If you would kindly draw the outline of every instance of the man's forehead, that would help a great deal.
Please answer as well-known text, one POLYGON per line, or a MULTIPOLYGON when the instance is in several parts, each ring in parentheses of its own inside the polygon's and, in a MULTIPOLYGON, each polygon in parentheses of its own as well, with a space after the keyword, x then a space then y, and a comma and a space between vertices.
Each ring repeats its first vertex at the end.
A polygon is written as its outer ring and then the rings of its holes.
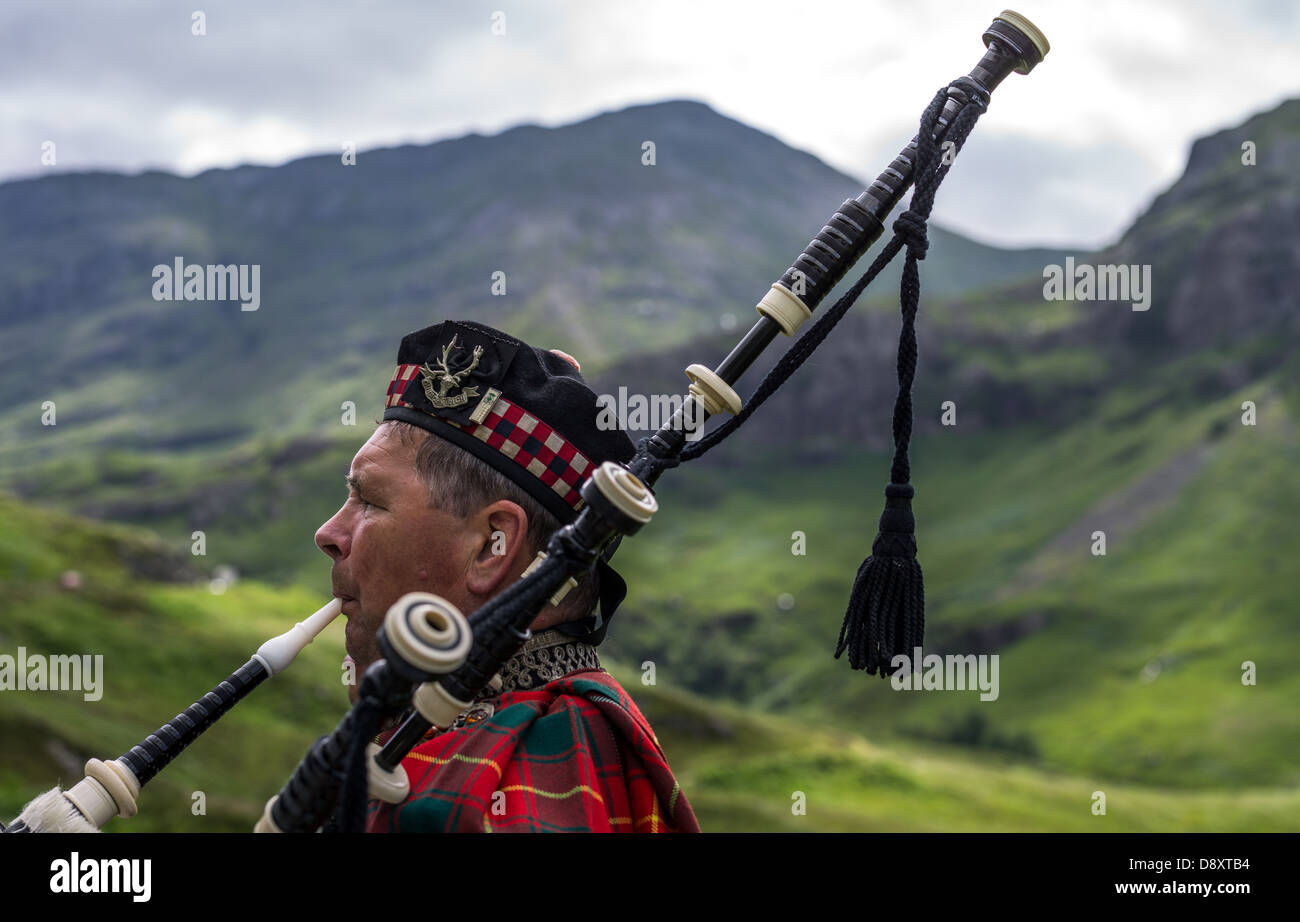
POLYGON ((352 460, 348 479, 376 485, 393 480, 409 472, 410 460, 405 457, 404 446, 400 440, 392 438, 391 434, 384 431, 390 427, 380 427, 358 451, 352 460))

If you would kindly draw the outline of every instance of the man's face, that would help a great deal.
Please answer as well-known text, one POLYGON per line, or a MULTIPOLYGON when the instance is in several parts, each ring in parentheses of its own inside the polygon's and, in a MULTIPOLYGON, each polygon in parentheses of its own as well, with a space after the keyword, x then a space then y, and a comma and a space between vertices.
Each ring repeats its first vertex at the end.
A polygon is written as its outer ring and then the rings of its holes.
MULTIPOLYGON (((402 441, 391 425, 380 425, 354 457, 348 477, 349 496, 338 512, 318 529, 314 541, 334 561, 331 576, 333 592, 344 600, 342 611, 346 618, 346 649, 355 664, 357 684, 368 666, 382 656, 375 637, 390 606, 405 593, 419 590, 439 594, 464 610, 469 600, 463 580, 476 548, 473 534, 466 533, 463 520, 428 505, 428 490, 417 474, 415 463, 419 440, 402 441)), ((349 696, 356 701, 357 685, 350 687, 349 696)))

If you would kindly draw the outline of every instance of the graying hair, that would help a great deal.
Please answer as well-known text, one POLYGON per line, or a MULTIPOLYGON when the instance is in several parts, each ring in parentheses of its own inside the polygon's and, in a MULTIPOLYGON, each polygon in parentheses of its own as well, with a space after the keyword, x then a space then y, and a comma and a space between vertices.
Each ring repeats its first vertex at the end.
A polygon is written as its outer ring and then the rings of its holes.
MULTIPOLYGON (((560 521, 536 499, 504 475, 469 452, 435 434, 401 420, 387 420, 381 424, 392 426, 404 444, 410 444, 413 438, 424 437, 417 450, 416 470, 429 492, 429 505, 464 519, 495 501, 503 499, 519 504, 527 516, 526 546, 529 561, 544 549, 551 535, 562 526, 560 521)), ((579 580, 578 584, 561 603, 560 608, 568 613, 566 620, 578 620, 591 614, 598 600, 598 580, 594 574, 579 580)))

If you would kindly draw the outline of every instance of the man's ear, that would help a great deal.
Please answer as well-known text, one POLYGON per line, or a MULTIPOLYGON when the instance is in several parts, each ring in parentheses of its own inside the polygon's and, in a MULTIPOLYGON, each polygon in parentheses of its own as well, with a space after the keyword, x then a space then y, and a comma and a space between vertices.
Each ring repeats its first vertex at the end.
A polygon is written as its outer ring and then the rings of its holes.
POLYGON ((506 500, 499 500, 484 507, 474 518, 474 533, 478 548, 470 562, 465 584, 470 591, 483 596, 493 596, 514 571, 524 555, 528 526, 527 515, 519 504, 506 500))

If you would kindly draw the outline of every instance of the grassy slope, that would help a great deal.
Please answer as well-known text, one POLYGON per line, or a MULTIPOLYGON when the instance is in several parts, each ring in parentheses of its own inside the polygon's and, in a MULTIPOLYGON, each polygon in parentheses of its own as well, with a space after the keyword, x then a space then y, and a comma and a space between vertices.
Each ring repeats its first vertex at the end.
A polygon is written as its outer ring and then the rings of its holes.
POLYGON ((738 471, 707 464, 660 486, 661 517, 618 555, 635 595, 610 640, 611 652, 630 661, 655 660, 659 677, 679 686, 719 693, 750 707, 787 712, 879 738, 938 737, 1031 755, 1045 768, 1132 782, 1185 787, 1296 785, 1300 734, 1293 717, 1300 681, 1290 666, 1300 654, 1300 627, 1292 616, 1300 575, 1287 562, 1296 547, 1294 522, 1300 510, 1296 425, 1300 404, 1273 396, 1285 378, 1252 383, 1237 393, 1190 399, 1178 389, 1194 369, 1173 366, 1147 382, 1109 395, 1096 415, 1061 426, 993 436, 946 435, 914 445, 912 456, 922 562, 927 576, 928 639, 939 649, 966 653, 993 627, 1037 615, 1045 626, 991 647, 1001 653, 1000 698, 984 705, 968 694, 910 695, 852 673, 829 657, 855 570, 869 549, 889 464, 882 456, 803 472, 796 480, 755 462, 738 471), (1210 460, 1170 506, 1153 510, 1137 531, 1111 538, 1106 557, 1091 557, 1086 542, 1049 566, 1050 580, 1022 594, 1000 597, 1058 533, 1087 518, 1101 501, 1148 471, 1208 443, 1210 460), (1238 423, 1242 399, 1260 402, 1261 424, 1251 429, 1238 423), (1242 687, 1240 666, 1248 659, 1258 667, 1259 685, 1242 687), (808 555, 791 555, 791 533, 806 532, 808 555), (781 592, 795 597, 790 612, 777 607, 781 592))
MULTIPOLYGON (((122 529, 110 529, 16 503, 0 494, 0 584, 8 604, 0 630, 0 649, 12 656, 21 644, 31 653, 89 653, 103 655, 102 699, 91 702, 79 692, 0 692, 0 802, 8 820, 31 795, 56 782, 67 784, 80 778, 80 765, 90 756, 114 758, 206 692, 245 660, 262 641, 300 620, 322 601, 313 593, 241 583, 218 597, 204 585, 146 583, 133 577, 121 561, 123 556, 142 558, 150 553, 149 543, 122 529), (83 575, 83 589, 73 592, 59 588, 58 574, 71 565, 83 575)), ((293 670, 256 692, 202 737, 197 751, 169 766, 145 792, 146 811, 129 828, 143 830, 182 829, 205 831, 248 828, 248 820, 279 787, 313 738, 334 724, 347 700, 344 688, 333 684, 341 657, 341 628, 331 627, 326 636, 304 652, 293 670), (190 816, 190 795, 198 789, 207 793, 207 817, 190 816)))
POLYGON ((859 735, 811 726, 697 698, 677 690, 642 687, 635 669, 615 667, 611 670, 637 699, 653 725, 705 831, 744 831, 1039 832, 1294 831, 1300 821, 1300 791, 1279 789, 1207 792, 1172 791, 1081 776, 1044 772, 995 755, 972 755, 916 744, 873 744, 859 735), (1106 815, 1094 816, 1091 807, 1096 790, 1106 794, 1106 815), (793 793, 806 795, 806 814, 795 815, 793 793))
MULTIPOLYGON (((760 714, 665 686, 644 687, 635 668, 615 666, 615 672, 646 710, 706 830, 1043 830, 1290 829, 1300 814, 1300 794, 1293 790, 1174 792, 1088 777, 1044 772, 997 754, 971 753, 911 742, 869 743, 859 735, 803 721, 760 714), (1089 808, 1093 790, 1107 791, 1108 815, 1094 818, 1089 808), (807 816, 793 815, 790 798, 795 790, 807 794, 807 816)), ((7 653, 20 643, 33 652, 94 652, 105 656, 105 695, 99 702, 85 702, 79 693, 2 693, 0 706, 0 815, 12 818, 26 799, 52 783, 73 781, 85 757, 116 755, 212 686, 264 639, 305 614, 318 599, 302 589, 276 590, 246 582, 217 597, 204 586, 155 584, 134 580, 121 561, 147 558, 152 544, 132 531, 91 524, 0 498, 0 574, 10 606, 0 641, 7 653), (56 588, 58 573, 74 560, 86 583, 78 593, 56 588)), ((332 684, 341 650, 337 627, 332 629, 292 669, 239 705, 146 789, 143 814, 130 821, 114 820, 110 830, 247 830, 265 797, 279 788, 312 739, 337 721, 345 697, 332 684), (207 816, 190 814, 191 794, 200 789, 208 796, 207 816)), ((876 697, 889 691, 872 683, 876 697)))

